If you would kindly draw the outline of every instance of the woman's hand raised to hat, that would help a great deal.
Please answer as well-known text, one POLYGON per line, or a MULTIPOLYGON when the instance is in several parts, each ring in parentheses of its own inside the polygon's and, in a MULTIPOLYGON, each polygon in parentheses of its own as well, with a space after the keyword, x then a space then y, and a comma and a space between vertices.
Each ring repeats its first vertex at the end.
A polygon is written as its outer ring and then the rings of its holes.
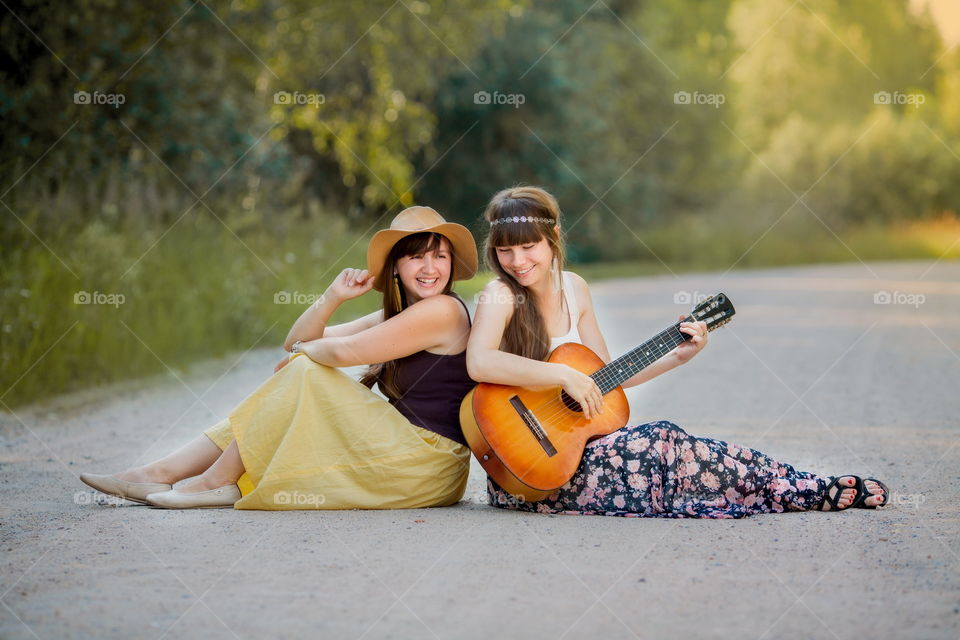
POLYGON ((342 271, 327 289, 325 296, 338 303, 358 297, 371 290, 373 286, 375 278, 365 269, 359 269, 347 268, 342 271))

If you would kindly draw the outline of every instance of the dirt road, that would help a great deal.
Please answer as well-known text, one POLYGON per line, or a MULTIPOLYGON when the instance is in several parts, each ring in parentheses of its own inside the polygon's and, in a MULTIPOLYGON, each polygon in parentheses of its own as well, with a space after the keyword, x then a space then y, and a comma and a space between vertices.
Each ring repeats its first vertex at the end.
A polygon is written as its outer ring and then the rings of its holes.
MULTIPOLYGON (((856 263, 852 264, 608 281, 594 285, 594 296, 612 353, 619 354, 673 322, 697 295, 725 291, 739 310, 734 322, 712 334, 709 347, 689 364, 629 392, 635 423, 668 418, 691 432, 752 446, 802 469, 828 474, 854 473, 882 478, 894 493, 894 506, 880 510, 757 516, 733 522, 524 515, 486 507, 482 472, 475 466, 465 501, 446 509, 374 512, 163 511, 135 505, 105 506, 75 477, 83 470, 111 472, 166 453, 220 418, 271 373, 280 349, 257 350, 159 378, 65 397, 12 414, 0 413, 0 558, 0 637, 200 637, 449 638, 530 637, 662 638, 680 633, 688 637, 957 638, 960 633, 960 322, 960 263, 856 263)), ((27 375, 43 375, 41 363, 27 375)))

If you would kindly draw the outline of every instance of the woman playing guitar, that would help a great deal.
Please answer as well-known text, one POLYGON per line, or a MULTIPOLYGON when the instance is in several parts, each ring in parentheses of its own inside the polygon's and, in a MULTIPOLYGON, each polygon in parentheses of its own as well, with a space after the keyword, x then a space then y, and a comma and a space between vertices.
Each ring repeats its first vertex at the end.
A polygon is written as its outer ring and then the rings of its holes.
MULTIPOLYGON (((487 478, 491 503, 499 507, 536 512, 651 517, 737 518, 757 513, 811 510, 840 510, 852 507, 874 508, 888 503, 888 491, 880 481, 849 475, 828 478, 797 470, 758 451, 714 439, 693 437, 673 423, 661 421, 623 428, 587 443, 579 468, 565 485, 536 501, 518 499, 487 478)), ((560 362, 545 362, 550 353, 563 343, 582 343, 608 364, 611 359, 595 315, 587 283, 577 275, 564 270, 564 248, 560 228, 560 209, 554 197, 538 187, 516 187, 496 193, 484 213, 490 228, 485 243, 485 262, 499 277, 488 284, 480 298, 467 350, 467 367, 476 381, 523 387, 560 387, 579 405, 588 421, 604 412, 604 397, 594 378, 560 362)), ((681 322, 678 329, 691 338, 623 383, 622 388, 638 385, 690 360, 708 344, 705 322, 681 322)))

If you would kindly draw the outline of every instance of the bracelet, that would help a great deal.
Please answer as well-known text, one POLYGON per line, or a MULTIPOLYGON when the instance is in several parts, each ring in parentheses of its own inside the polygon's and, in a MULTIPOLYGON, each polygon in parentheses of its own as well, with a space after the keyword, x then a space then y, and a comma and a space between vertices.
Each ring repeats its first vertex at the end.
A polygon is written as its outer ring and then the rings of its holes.
POLYGON ((300 348, 303 342, 302 340, 298 340, 291 346, 290 353, 294 354, 296 353, 300 353, 300 348))

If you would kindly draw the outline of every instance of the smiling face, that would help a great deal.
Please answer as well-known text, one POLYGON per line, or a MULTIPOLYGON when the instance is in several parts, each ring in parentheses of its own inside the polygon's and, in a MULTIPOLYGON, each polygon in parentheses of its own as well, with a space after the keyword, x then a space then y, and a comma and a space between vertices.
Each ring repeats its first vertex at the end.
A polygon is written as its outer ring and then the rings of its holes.
POLYGON ((406 295, 407 303, 412 304, 422 299, 443 293, 447 288, 451 278, 453 257, 449 241, 441 236, 436 236, 437 240, 433 240, 420 251, 399 258, 396 262, 396 270, 406 295))
POLYGON ((521 286, 537 288, 540 283, 548 280, 554 255, 553 251, 546 238, 541 238, 540 241, 508 246, 495 246, 496 256, 499 264, 506 273, 517 281, 521 286))
POLYGON ((565 263, 563 244, 559 223, 560 211, 555 199, 548 192, 536 187, 514 187, 497 193, 490 201, 483 216, 491 224, 485 243, 485 257, 488 268, 495 272, 513 288, 517 287, 530 288, 537 292, 551 285, 551 275, 558 276, 565 263))
POLYGON ((558 286, 565 262, 564 242, 560 230, 560 210, 557 201, 549 192, 535 186, 518 186, 502 190, 492 197, 484 213, 489 229, 484 245, 485 261, 489 269, 497 274, 514 296, 514 310, 503 332, 500 347, 503 351, 534 360, 546 360, 552 343, 536 300, 552 301, 550 289, 558 286))

